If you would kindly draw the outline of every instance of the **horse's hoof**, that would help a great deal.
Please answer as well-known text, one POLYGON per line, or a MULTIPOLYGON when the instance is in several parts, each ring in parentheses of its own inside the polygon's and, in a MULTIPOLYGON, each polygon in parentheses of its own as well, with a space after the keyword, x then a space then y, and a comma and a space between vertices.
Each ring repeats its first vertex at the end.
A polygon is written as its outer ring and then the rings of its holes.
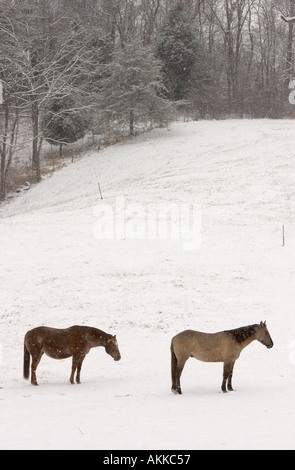
POLYGON ((171 389, 172 393, 176 394, 174 395, 179 395, 177 394, 181 395, 182 393, 181 389, 179 388, 175 389, 173 388, 171 389))

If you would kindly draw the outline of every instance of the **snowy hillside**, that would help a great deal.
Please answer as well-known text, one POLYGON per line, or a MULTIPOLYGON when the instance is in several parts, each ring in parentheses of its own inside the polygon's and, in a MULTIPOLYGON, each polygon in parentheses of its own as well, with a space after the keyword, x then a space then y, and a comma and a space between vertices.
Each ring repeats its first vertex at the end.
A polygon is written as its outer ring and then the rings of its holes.
POLYGON ((37 186, 0 206, 0 267, 1 287, 0 340, 0 449, 295 449, 295 378, 294 259, 295 248, 294 189, 295 152, 294 143, 294 121, 230 121, 202 122, 171 125, 170 130, 157 130, 98 153, 93 153, 57 172, 37 186), (214 332, 260 322, 266 320, 275 346, 270 351, 256 341, 245 349, 236 364, 233 379, 234 393, 221 394, 222 364, 207 364, 194 360, 188 361, 182 376, 182 396, 174 396, 170 390, 170 343, 172 336, 185 329, 214 332), (22 379, 23 337, 28 329, 41 325, 63 328, 75 324, 92 325, 117 336, 122 358, 121 362, 115 362, 100 348, 91 350, 83 365, 80 385, 69 384, 71 360, 55 361, 44 356, 37 370, 38 388, 22 379), (201 211, 192 223, 201 224, 202 243, 199 249, 184 249, 184 240, 152 236, 150 211, 160 204, 181 207, 194 205, 201 211), (99 233, 113 226, 114 239, 100 239, 99 233), (126 230, 124 236, 119 237, 118 218, 126 230), (98 181, 105 199, 100 200, 98 181), (282 235, 283 224, 285 228, 285 247, 282 235))

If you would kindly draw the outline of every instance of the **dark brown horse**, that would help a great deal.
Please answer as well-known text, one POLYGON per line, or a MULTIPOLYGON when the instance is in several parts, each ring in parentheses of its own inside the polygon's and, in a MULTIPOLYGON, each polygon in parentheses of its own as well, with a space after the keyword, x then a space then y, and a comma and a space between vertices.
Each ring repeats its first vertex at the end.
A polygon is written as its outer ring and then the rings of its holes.
POLYGON ((76 371, 76 382, 80 384, 80 374, 82 363, 87 353, 94 347, 103 346, 108 354, 112 356, 115 361, 121 360, 121 358, 116 337, 106 333, 96 328, 84 326, 75 326, 65 329, 58 329, 41 326, 33 329, 27 332, 24 339, 24 378, 28 380, 30 369, 30 354, 32 358, 31 371, 31 384, 38 385, 36 377, 36 370, 41 358, 44 353, 50 357, 56 359, 64 359, 72 356, 72 369, 70 378, 70 382, 74 384, 74 375, 76 371))
POLYGON ((273 348, 273 342, 267 329, 266 323, 261 323, 236 329, 219 332, 214 334, 202 333, 197 331, 187 330, 177 335, 172 339, 171 346, 171 362, 172 384, 172 392, 176 394, 182 394, 180 383, 180 378, 185 364, 190 356, 205 362, 224 362, 223 380, 221 388, 223 392, 232 391, 232 377, 235 361, 239 358, 241 351, 253 341, 257 340, 268 348, 273 348))

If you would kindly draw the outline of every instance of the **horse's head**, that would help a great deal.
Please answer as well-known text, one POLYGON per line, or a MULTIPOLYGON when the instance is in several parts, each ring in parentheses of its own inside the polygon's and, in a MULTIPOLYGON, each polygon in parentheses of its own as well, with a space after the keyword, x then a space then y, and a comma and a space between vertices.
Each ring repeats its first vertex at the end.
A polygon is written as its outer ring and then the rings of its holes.
POLYGON ((119 361, 121 358, 120 352, 119 350, 117 341, 116 336, 109 335, 109 337, 106 343, 106 345, 105 349, 107 353, 108 354, 112 356, 115 361, 119 361))
POLYGON ((256 335, 256 339, 268 348, 272 348, 274 344, 266 326, 266 322, 261 322, 258 326, 256 335))

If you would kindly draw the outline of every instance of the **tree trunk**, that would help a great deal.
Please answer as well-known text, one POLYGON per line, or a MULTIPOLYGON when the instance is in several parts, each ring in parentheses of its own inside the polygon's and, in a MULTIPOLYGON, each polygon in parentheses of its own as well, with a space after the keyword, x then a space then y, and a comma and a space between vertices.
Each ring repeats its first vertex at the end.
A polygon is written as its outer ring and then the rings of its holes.
POLYGON ((1 174, 0 193, 0 200, 1 200, 5 199, 6 193, 6 187, 5 168, 5 156, 4 156, 1 151, 1 174))
MULTIPOLYGON (((289 84, 293 77, 293 43, 294 37, 295 23, 293 22, 289 22, 288 25, 288 31, 287 50, 286 63, 287 61, 286 76, 286 85, 287 95, 289 92, 289 84)), ((295 15, 295 0, 290 0, 290 9, 289 16, 292 17, 295 15)))
POLYGON ((40 183, 41 179, 40 156, 39 132, 39 110, 38 103, 36 99, 33 99, 32 102, 32 116, 31 114, 33 132, 32 153, 32 163, 36 173, 36 182, 40 183))
POLYGON ((4 133, 1 144, 1 173, 0 200, 4 199, 6 195, 6 154, 8 131, 9 116, 9 112, 7 104, 4 101, 4 133))
POLYGON ((130 134, 131 136, 135 136, 134 121, 134 111, 135 110, 131 109, 129 115, 129 120, 130 134))
POLYGON ((18 128, 19 115, 18 108, 16 108, 15 115, 13 123, 9 130, 10 116, 10 109, 8 104, 4 101, 4 132, 0 148, 1 161, 0 166, 1 175, 0 176, 0 200, 5 199, 6 195, 6 184, 8 172, 12 159, 15 148, 17 138, 18 128))

